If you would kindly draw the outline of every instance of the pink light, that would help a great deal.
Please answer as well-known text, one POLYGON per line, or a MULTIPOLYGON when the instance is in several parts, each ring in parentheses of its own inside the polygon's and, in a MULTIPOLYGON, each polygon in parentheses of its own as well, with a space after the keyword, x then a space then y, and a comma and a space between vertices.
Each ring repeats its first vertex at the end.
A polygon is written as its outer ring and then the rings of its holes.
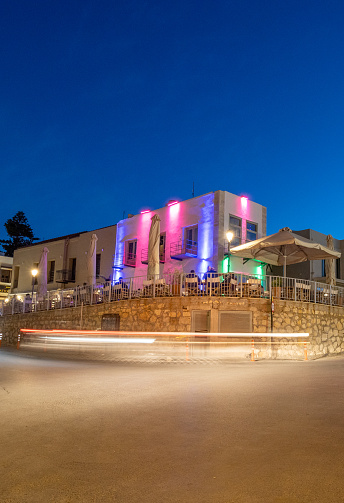
POLYGON ((170 202, 166 205, 168 206, 169 206, 169 207, 179 203, 179 201, 174 200, 172 201, 168 201, 170 202))
POLYGON ((241 196, 241 205, 243 209, 245 208, 246 210, 247 206, 248 198, 245 196, 241 196))
POLYGON ((151 210, 143 210, 142 209, 141 214, 150 213, 151 210))

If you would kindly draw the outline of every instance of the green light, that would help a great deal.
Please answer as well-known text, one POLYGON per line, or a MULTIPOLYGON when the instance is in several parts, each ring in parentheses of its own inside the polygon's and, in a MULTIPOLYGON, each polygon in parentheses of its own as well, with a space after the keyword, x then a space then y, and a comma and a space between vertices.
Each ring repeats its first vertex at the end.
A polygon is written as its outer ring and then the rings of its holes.
POLYGON ((223 265, 222 267, 223 273, 229 272, 229 257, 226 257, 223 261, 223 265))

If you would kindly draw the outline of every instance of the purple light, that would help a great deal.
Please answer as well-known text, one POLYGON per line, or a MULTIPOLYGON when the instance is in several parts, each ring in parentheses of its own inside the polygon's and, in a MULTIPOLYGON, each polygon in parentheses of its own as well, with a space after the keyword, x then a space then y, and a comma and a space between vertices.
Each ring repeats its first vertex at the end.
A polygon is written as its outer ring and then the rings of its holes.
POLYGON ((150 213, 151 210, 146 209, 148 210, 143 210, 142 209, 141 214, 150 213))

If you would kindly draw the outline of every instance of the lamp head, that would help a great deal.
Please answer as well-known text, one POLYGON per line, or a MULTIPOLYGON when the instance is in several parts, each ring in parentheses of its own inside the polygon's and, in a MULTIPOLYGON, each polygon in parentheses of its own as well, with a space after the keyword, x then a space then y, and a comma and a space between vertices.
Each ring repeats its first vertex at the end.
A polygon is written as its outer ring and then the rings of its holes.
POLYGON ((234 235, 233 231, 230 231, 230 230, 226 232, 226 237, 229 243, 231 242, 234 236, 234 235))

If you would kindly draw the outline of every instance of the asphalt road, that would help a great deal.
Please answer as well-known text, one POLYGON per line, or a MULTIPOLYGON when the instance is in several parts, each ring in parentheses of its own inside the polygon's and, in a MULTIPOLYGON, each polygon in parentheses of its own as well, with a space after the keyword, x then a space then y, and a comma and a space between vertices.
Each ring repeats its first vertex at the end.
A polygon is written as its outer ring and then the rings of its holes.
POLYGON ((0 502, 5 503, 76 502, 165 503, 271 503, 344 502, 344 358, 340 357, 304 362, 244 361, 221 364, 169 364, 145 365, 51 359, 0 349, 0 502))

